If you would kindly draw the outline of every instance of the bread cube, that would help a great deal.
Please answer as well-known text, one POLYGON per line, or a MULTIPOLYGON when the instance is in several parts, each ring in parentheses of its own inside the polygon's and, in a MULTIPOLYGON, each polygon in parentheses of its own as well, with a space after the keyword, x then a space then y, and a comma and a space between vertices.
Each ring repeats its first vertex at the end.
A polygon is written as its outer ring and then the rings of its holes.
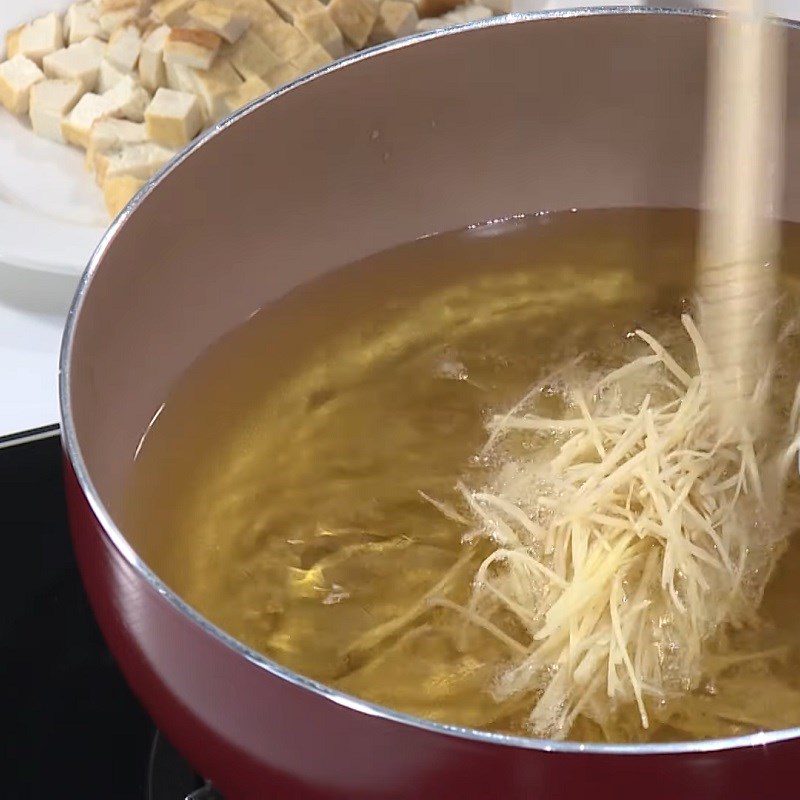
POLYGON ((257 76, 252 76, 241 83, 237 89, 231 92, 226 96, 225 101, 229 112, 234 112, 245 105, 269 92, 271 88, 263 79, 257 76))
POLYGON ((125 8, 100 14, 98 21, 102 34, 102 38, 108 39, 118 30, 122 28, 134 25, 139 18, 139 8, 135 6, 125 8))
POLYGON ((436 30, 447 27, 447 23, 439 18, 424 18, 418 20, 416 27, 416 31, 421 33, 436 30))
POLYGON ((19 40, 24 24, 23 26, 19 26, 8 31, 5 36, 6 56, 9 60, 19 53, 19 40))
POLYGON ((462 24, 492 17, 493 13, 490 9, 485 6, 474 4, 460 6, 442 17, 450 24, 462 24))
POLYGON ((330 54, 319 44, 313 42, 304 52, 292 59, 291 63, 303 74, 308 73, 329 64, 332 60, 330 54))
MULTIPOLYGON (((417 10, 418 15, 421 20, 426 18, 439 17, 448 12, 463 4, 466 0, 414 0, 417 10)), ((446 26, 440 23, 435 26, 438 28, 446 26)))
POLYGON ((174 156, 175 151, 161 146, 153 142, 125 145, 118 149, 110 151, 101 157, 102 176, 101 183, 105 183, 109 179, 126 175, 146 180, 151 177, 174 156))
POLYGON ((111 102, 104 96, 89 92, 83 95, 67 116, 62 120, 61 131, 63 138, 66 142, 85 148, 88 146, 90 131, 95 121, 111 115, 113 110, 111 102))
POLYGON ((127 74, 133 71, 137 65, 142 43, 141 36, 136 26, 130 25, 125 27, 118 28, 110 37, 105 56, 108 61, 115 65, 118 69, 127 74))
POLYGON ((207 0, 200 0, 193 5, 189 11, 190 20, 199 27, 213 32, 229 43, 234 43, 243 35, 250 25, 250 18, 245 14, 235 9, 221 6, 207 0))
POLYGON ((88 0, 85 2, 75 3, 69 7, 64 18, 64 37, 68 44, 75 44, 91 37, 101 38, 103 34, 99 22, 98 10, 93 3, 88 0))
POLYGON ((100 66, 105 45, 97 39, 91 38, 57 51, 44 57, 43 64, 45 75, 50 78, 57 78, 69 80, 79 80, 82 84, 85 91, 93 91, 97 86, 100 66))
POLYGON ((189 18, 189 9, 197 0, 159 0, 159 2, 154 3, 151 9, 151 17, 157 22, 161 24, 167 24, 171 26, 176 26, 185 24, 189 18))
POLYGON ((281 20, 280 16, 273 6, 266 0, 211 0, 218 7, 222 7, 234 10, 246 16, 251 22, 252 26, 269 24, 269 23, 281 20))
POLYGON ((237 90, 242 85, 242 79, 229 61, 219 57, 208 71, 194 71, 195 92, 201 101, 204 119, 207 124, 215 121, 225 116, 229 110, 226 98, 232 92, 237 90))
POLYGON ((295 80, 305 73, 291 62, 287 62, 269 71, 262 77, 274 90, 282 86, 295 80))
POLYGON ((416 9, 413 3, 400 0, 383 0, 379 8, 379 15, 369 39, 370 44, 378 44, 393 40, 414 33, 419 19, 416 9))
POLYGON ((378 17, 378 6, 374 0, 331 0, 328 9, 333 20, 342 33, 345 39, 358 49, 362 48, 367 42, 378 17))
POLYGON ((229 49, 228 57, 232 65, 243 79, 251 77, 259 77, 285 63, 254 31, 247 31, 234 46, 229 49))
POLYGON ((102 39, 91 37, 75 45, 71 46, 83 51, 97 58, 101 59, 104 57, 107 45, 102 39))
POLYGON ((116 217, 129 201, 144 184, 145 180, 129 175, 122 175, 107 178, 102 187, 104 200, 108 213, 112 218, 116 217))
POLYGON ((258 34, 281 62, 286 62, 299 55, 308 47, 309 41, 301 32, 286 22, 279 21, 258 27, 258 34))
POLYGON ((164 45, 170 33, 170 28, 166 25, 162 25, 152 31, 143 39, 139 59, 139 74, 141 82, 147 89, 153 92, 161 86, 165 85, 166 79, 163 56, 164 45))
POLYGON ((53 12, 22 27, 18 37, 17 52, 25 56, 40 66, 45 56, 62 48, 64 43, 62 23, 60 17, 53 12))
POLYGON ((301 14, 295 19, 295 26, 307 39, 322 46, 332 58, 339 58, 345 55, 345 47, 342 35, 326 8, 301 14))
POLYGON ((191 141, 202 127, 202 116, 199 101, 196 95, 163 88, 158 89, 153 99, 145 111, 145 118, 148 134, 154 141, 166 147, 179 148, 191 141))
POLYGON ((104 118, 95 122, 90 131, 86 158, 87 168, 91 171, 98 172, 98 160, 102 155, 121 148, 130 144, 140 144, 149 141, 145 123, 137 123, 122 119, 110 118, 104 118))
POLYGON ((165 64, 166 82, 166 87, 180 92, 185 92, 191 94, 195 94, 195 71, 191 68, 181 64, 165 64))
POLYGON ((37 83, 31 88, 29 112, 32 128, 37 135, 59 142, 64 141, 61 129, 61 125, 66 115, 70 112, 84 92, 82 85, 78 80, 47 79, 37 83))
POLYGON ((37 65, 30 59, 19 53, 10 59, 0 64, 0 103, 14 114, 23 114, 28 111, 31 88, 38 82, 44 80, 44 75, 37 65))
POLYGON ((181 64, 198 69, 205 70, 209 69, 221 45, 221 37, 211 31, 181 28, 172 28, 164 44, 163 55, 165 63, 181 64))
POLYGON ((100 94, 109 91, 129 74, 116 66, 105 58, 101 60, 97 88, 100 94))
POLYGON ((297 17, 318 11, 324 10, 325 6, 318 0, 269 0, 283 19, 290 23, 296 23, 297 17))
POLYGON ((150 96, 146 89, 136 80, 129 75, 123 78, 112 88, 102 95, 111 105, 111 116, 124 118, 134 122, 141 122, 144 118, 144 113, 150 102, 150 96))

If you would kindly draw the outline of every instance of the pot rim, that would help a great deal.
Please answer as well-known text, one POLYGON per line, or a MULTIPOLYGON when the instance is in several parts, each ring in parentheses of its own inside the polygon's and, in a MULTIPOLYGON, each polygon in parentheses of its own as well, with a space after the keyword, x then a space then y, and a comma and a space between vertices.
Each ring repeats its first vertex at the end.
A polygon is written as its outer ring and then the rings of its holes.
MULTIPOLYGON (((159 594, 181 614, 186 616, 202 630, 260 669, 337 705, 371 716, 376 716, 401 725, 489 745, 498 745, 548 753, 641 756, 691 754, 731 750, 788 741, 800 737, 800 726, 784 729, 716 739, 645 744, 593 743, 548 740, 480 730, 456 725, 433 722, 366 701, 294 672, 247 646, 210 622, 169 588, 140 557, 112 519, 89 475, 75 429, 70 388, 70 368, 78 319, 92 280, 106 252, 126 221, 160 182, 194 152, 238 120, 296 87, 352 64, 379 56, 385 52, 408 47, 423 41, 454 35, 466 30, 511 25, 540 20, 632 15, 662 15, 713 18, 723 16, 723 12, 702 8, 667 8, 656 6, 619 6, 612 5, 530 12, 520 12, 415 35, 362 51, 308 74, 261 98, 257 99, 202 133, 141 188, 108 228, 92 255, 79 283, 68 313, 59 359, 59 394, 62 442, 81 489, 106 536, 122 558, 159 594)), ((800 23, 779 18, 779 24, 791 29, 800 29, 800 23)))

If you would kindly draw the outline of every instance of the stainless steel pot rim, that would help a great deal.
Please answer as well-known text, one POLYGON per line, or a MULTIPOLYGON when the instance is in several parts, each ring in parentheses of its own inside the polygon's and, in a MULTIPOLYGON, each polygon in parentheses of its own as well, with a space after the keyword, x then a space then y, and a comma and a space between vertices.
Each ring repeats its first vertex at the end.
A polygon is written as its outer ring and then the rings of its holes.
MULTIPOLYGON (((217 627, 182 600, 144 563, 112 519, 92 481, 83 457, 73 419, 70 390, 70 365, 77 321, 92 279, 109 247, 128 218, 162 180, 195 151, 236 121, 294 88, 320 76, 389 51, 479 28, 513 25, 531 21, 617 15, 667 15, 711 18, 723 15, 716 10, 628 6, 599 6, 547 11, 517 13, 416 35, 361 52, 327 66, 249 104, 202 134, 182 151, 142 188, 110 226, 92 255, 80 281, 69 311, 61 347, 59 366, 59 394, 63 446, 90 507, 112 544, 126 562, 178 611, 185 615, 204 631, 259 668, 334 703, 358 712, 429 732, 485 743, 550 753, 641 756, 693 754, 765 745, 800 738, 800 726, 776 731, 767 731, 734 737, 684 742, 640 744, 588 744, 537 739, 433 722, 368 702, 298 674, 248 647, 217 627)), ((787 28, 800 28, 800 23, 780 19, 787 28)))

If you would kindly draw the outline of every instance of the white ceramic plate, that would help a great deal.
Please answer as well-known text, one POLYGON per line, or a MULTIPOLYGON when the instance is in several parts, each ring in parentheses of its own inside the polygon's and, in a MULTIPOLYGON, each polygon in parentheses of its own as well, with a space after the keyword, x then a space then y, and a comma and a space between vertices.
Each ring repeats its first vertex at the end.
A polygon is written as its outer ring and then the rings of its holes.
MULTIPOLYGON (((13 116, 0 107, 0 262, 33 270, 77 276, 81 274, 109 221, 98 189, 84 167, 83 153, 75 148, 43 139, 33 134, 26 122, 13 116)), ((9 29, 53 10, 64 10, 71 0, 0 0, 0 42, 9 29)), ((531 10, 541 8, 591 4, 590 0, 513 0, 514 10, 531 10)), ((623 3, 636 4, 642 0, 622 0, 623 3)))
MULTIPOLYGON (((28 269, 79 276, 109 223, 99 190, 84 167, 82 150, 43 139, 33 134, 27 122, 10 114, 0 107, 0 262, 28 269)), ((9 29, 54 10, 64 10, 71 0, 0 0, 0 43, 9 29)), ((546 7, 549 2, 579 5, 578 0, 513 0, 514 9, 523 10, 546 7)))
MULTIPOLYGON (((74 148, 43 139, 33 134, 28 124, 0 108, 0 262, 35 270, 80 275, 109 221, 99 192, 83 165, 83 153, 74 148)), ((61 10, 68 4, 61 0, 0 0, 0 34, 24 22, 53 10, 61 10)))

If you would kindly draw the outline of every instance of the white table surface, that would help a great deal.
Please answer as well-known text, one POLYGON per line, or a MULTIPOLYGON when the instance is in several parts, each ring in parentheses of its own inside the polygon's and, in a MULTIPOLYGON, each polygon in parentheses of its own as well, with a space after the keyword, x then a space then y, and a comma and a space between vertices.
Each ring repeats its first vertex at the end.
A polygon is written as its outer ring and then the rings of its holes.
POLYGON ((73 293, 76 279, 34 272, 0 264, 0 377, 0 436, 41 427, 55 423, 59 418, 57 395, 57 362, 63 323, 73 293))
MULTIPOLYGON (((59 417, 57 393, 57 367, 62 327, 77 280, 57 275, 31 272, 0 263, 0 377, 0 438, 7 435, 55 424, 59 417)), ((521 10, 565 8, 596 3, 571 0, 517 0, 514 5, 521 10)), ((767 4, 773 12, 785 17, 800 18, 800 0, 772 0, 767 4)), ((617 1, 619 5, 645 5, 637 0, 617 1)), ((690 6, 690 0, 674 0, 669 5, 690 6)), ((24 9, 28 0, 0 0, 15 3, 24 9)))

